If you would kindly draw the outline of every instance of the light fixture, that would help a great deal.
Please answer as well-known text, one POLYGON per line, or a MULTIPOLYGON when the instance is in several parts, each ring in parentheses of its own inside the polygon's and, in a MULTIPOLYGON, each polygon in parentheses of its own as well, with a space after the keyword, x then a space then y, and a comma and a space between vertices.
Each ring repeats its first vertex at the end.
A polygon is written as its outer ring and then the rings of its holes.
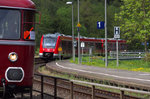
POLYGON ((66 2, 66 4, 72 4, 72 2, 66 2))
POLYGON ((17 61, 18 57, 18 56, 15 52, 11 52, 10 54, 9 52, 8 59, 12 62, 13 62, 17 61))
POLYGON ((8 67, 5 73, 5 77, 8 82, 21 82, 23 79, 25 74, 24 73, 24 69, 23 71, 22 67, 8 67))

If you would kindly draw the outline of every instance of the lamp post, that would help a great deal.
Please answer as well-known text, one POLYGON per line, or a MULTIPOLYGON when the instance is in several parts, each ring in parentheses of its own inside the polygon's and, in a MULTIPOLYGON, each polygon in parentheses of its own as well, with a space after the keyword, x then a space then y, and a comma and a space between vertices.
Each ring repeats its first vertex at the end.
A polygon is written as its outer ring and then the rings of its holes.
POLYGON ((108 61, 107 48, 107 0, 105 0, 105 67, 109 66, 108 65, 108 61))
MULTIPOLYGON (((78 64, 82 63, 81 62, 80 49, 80 34, 79 30, 80 26, 77 27, 78 35, 78 64)), ((78 2, 77 7, 78 5, 78 25, 80 25, 79 14, 79 0, 76 2, 78 2)))
POLYGON ((73 61, 75 61, 75 53, 74 40, 74 11, 73 0, 71 1, 73 2, 66 2, 66 4, 71 5, 72 5, 72 53, 73 61))

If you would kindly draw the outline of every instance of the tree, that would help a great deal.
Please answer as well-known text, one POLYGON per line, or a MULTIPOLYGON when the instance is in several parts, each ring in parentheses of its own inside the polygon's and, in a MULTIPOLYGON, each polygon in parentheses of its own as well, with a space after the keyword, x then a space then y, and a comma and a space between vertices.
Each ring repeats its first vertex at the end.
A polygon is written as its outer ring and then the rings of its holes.
MULTIPOLYGON (((65 5, 68 0, 33 0, 35 3, 37 8, 42 14, 41 20, 41 24, 37 26, 38 33, 36 36, 36 45, 38 48, 40 40, 40 39, 43 34, 51 33, 55 33, 57 32, 62 33, 67 35, 71 35, 72 33, 72 22, 71 18, 72 14, 71 13, 72 9, 70 8, 73 6, 69 5, 65 5)), ((96 24, 97 26, 97 21, 104 21, 104 14, 105 16, 104 9, 104 0, 81 0, 80 3, 80 25, 81 23, 80 34, 81 36, 92 37, 100 38, 104 38, 104 34, 105 34, 104 30, 98 30, 96 24)), ((112 1, 108 2, 108 37, 111 38, 113 37, 114 17, 114 12, 117 12, 119 8, 118 8, 120 5, 119 0, 110 0, 112 1)), ((78 24, 77 21, 77 0, 74 0, 74 22, 75 32, 75 36, 77 36, 77 29, 76 25, 78 24)), ((38 16, 37 18, 39 18, 38 16)))
POLYGON ((149 40, 150 34, 150 5, 149 7, 150 3, 149 0, 121 0, 123 1, 123 5, 120 8, 120 12, 117 14, 116 14, 115 18, 118 23, 118 21, 121 23, 119 23, 121 27, 121 29, 123 33, 124 38, 126 38, 128 43, 129 43, 129 45, 135 45, 135 43, 133 44, 133 42, 138 41, 140 41, 136 43, 140 43, 144 42, 145 44, 144 43, 145 49, 146 52, 147 50, 147 41, 149 40))

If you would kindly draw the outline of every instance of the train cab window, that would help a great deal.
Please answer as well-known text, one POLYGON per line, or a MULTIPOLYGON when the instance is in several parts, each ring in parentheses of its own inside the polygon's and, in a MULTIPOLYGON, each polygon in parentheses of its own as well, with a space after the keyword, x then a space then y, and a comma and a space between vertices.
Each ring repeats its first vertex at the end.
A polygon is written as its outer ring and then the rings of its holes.
POLYGON ((35 12, 33 11, 24 11, 24 27, 23 25, 24 31, 24 39, 27 40, 35 40, 35 30, 34 32, 35 26, 35 12))
POLYGON ((17 10, 0 9, 0 39, 13 39, 11 40, 15 39, 19 39, 20 37, 20 30, 21 16, 21 12, 17 10))
POLYGON ((55 48, 56 43, 57 39, 57 38, 48 37, 44 37, 43 40, 43 48, 55 48))

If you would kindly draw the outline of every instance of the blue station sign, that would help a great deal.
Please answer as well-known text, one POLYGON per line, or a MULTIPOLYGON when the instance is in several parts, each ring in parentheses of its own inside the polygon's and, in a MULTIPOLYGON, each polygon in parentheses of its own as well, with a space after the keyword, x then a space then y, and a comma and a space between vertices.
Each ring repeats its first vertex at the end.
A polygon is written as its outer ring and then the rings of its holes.
POLYGON ((104 29, 105 25, 104 27, 105 24, 104 21, 97 21, 97 29, 104 29))

